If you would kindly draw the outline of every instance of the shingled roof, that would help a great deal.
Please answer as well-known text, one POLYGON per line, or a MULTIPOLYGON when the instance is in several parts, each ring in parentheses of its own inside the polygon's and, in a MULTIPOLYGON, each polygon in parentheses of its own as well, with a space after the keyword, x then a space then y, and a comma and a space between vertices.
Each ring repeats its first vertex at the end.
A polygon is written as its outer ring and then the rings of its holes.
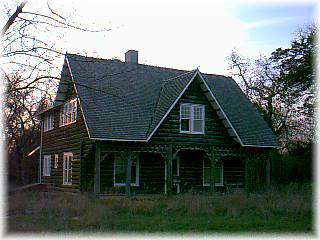
MULTIPOLYGON (((221 112, 221 118, 231 129, 238 142, 243 146, 274 147, 278 146, 276 137, 250 101, 246 97, 232 78, 216 75, 201 73, 198 69, 191 71, 187 71, 140 64, 123 62, 119 60, 111 60, 92 58, 71 54, 66 54, 66 60, 79 97, 84 117, 90 138, 94 139, 109 140, 140 141, 148 141, 183 93, 195 78, 198 78, 209 91, 210 97, 221 112)), ((63 96, 57 95, 56 102, 61 101, 63 96)))

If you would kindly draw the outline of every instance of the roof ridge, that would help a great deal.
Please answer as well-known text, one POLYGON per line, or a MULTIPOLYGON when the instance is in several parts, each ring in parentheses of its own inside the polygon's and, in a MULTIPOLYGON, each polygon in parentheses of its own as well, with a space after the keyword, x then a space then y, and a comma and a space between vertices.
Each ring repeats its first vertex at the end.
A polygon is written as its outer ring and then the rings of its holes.
MULTIPOLYGON (((100 61, 105 61, 116 62, 124 64, 133 65, 132 63, 128 63, 123 61, 119 59, 111 59, 95 57, 85 56, 77 54, 67 53, 64 55, 73 55, 79 57, 87 58, 96 59, 100 61)), ((138 63, 134 65, 138 65, 148 67, 155 68, 161 70, 159 69, 170 70, 177 71, 186 73, 194 71, 195 70, 186 70, 174 68, 160 66, 147 64, 139 63, 138 63)))
POLYGON ((162 80, 163 84, 162 85, 171 80, 176 79, 184 75, 190 74, 198 70, 196 69, 188 71, 187 71, 181 74, 174 77, 166 78, 162 80))
POLYGON ((204 75, 207 75, 217 77, 221 77, 234 79, 230 76, 220 74, 216 74, 208 73, 200 72, 204 75))

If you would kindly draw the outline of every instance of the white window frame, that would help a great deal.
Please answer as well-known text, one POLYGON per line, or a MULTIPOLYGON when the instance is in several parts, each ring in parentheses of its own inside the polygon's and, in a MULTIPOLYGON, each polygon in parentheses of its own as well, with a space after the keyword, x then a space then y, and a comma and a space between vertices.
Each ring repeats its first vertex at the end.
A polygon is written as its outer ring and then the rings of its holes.
POLYGON ((63 155, 63 185, 72 185, 72 169, 73 153, 71 152, 64 152, 63 155), (65 175, 66 171, 66 167, 70 167, 67 170, 67 175, 65 175), (66 160, 70 161, 69 165, 68 165, 66 160), (69 174, 69 169, 70 171, 70 177, 69 174))
POLYGON ((42 170, 43 176, 50 176, 51 174, 51 155, 44 155, 43 158, 43 163, 42 170))
POLYGON ((68 125, 76 122, 77 120, 77 98, 70 100, 63 105, 60 110, 60 116, 59 125, 60 127, 68 125))
MULTIPOLYGON (((221 166, 220 169, 220 182, 214 182, 215 186, 223 186, 224 184, 224 173, 223 175, 224 171, 223 162, 221 162, 220 165, 221 166)), ((210 186, 210 183, 205 183, 205 176, 204 172, 205 166, 205 159, 203 159, 203 171, 202 169, 203 177, 203 186, 210 186)), ((211 171, 211 167, 206 167, 210 169, 209 171, 211 171)), ((209 161, 211 160, 206 160, 209 161)))
MULTIPOLYGON (((139 158, 140 157, 136 158, 136 176, 135 183, 133 183, 131 182, 130 186, 137 186, 138 188, 139 184, 139 171, 140 167, 139 158)), ((126 186, 126 183, 120 182, 116 182, 116 158, 115 156, 114 161, 113 178, 114 186, 126 186)))
POLYGON ((204 134, 205 132, 205 105, 201 104, 181 103, 183 104, 180 104, 180 133, 197 134, 204 134), (201 108, 203 113, 202 126, 202 131, 195 131, 194 128, 194 112, 196 107, 200 107, 201 108), (185 106, 190 106, 190 118, 182 118, 182 107, 185 106), (191 130, 187 131, 181 129, 182 125, 182 119, 190 119, 190 129, 191 130))
POLYGON ((54 156, 54 167, 55 169, 58 168, 58 164, 59 156, 60 155, 56 154, 54 156))
POLYGON ((52 130, 54 127, 54 114, 53 112, 51 113, 46 114, 43 121, 44 121, 43 127, 44 125, 43 131, 46 132, 52 130))

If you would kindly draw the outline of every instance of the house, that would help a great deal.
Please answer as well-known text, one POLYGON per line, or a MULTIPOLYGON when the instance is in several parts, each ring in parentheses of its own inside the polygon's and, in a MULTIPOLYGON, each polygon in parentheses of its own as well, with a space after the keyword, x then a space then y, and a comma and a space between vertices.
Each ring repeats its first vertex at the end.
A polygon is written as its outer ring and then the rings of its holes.
MULTIPOLYGON (((263 119, 232 78, 219 75, 201 73, 198 69, 187 71, 147 65, 138 63, 138 51, 128 50, 125 56, 125 61, 93 58, 66 53, 60 81, 54 105, 41 113, 42 125, 42 132, 40 154, 40 182, 52 184, 65 190, 82 191, 93 191, 97 193, 123 194, 158 193, 180 193, 192 190, 199 191, 209 191, 222 186, 244 187, 246 180, 246 162, 258 154, 265 153, 278 146, 276 137, 263 119)), ((270 178, 270 165, 266 164, 266 180, 270 178)))

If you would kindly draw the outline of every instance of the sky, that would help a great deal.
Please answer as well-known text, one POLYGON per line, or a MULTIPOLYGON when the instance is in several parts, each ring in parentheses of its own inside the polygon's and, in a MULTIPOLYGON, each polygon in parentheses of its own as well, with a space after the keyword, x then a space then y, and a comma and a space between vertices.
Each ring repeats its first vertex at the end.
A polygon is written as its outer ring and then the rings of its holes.
MULTIPOLYGON (((245 56, 253 58, 257 57, 261 54, 267 55, 279 47, 288 47, 298 28, 305 26, 313 22, 316 16, 316 1, 277 1, 273 0, 265 1, 243 1, 239 0, 213 1, 199 0, 195 1, 165 0, 160 1, 132 0, 85 1, 81 0, 75 1, 57 1, 51 0, 50 3, 52 7, 73 22, 89 26, 94 29, 110 29, 112 30, 98 33, 93 33, 69 30, 63 32, 57 31, 46 37, 56 39, 57 46, 71 53, 76 52, 104 58, 117 58, 123 60, 125 52, 130 49, 139 50, 139 63, 190 70, 198 67, 202 72, 229 75, 228 63, 227 58, 234 49, 245 56), (57 39, 53 36, 63 36, 57 39)), ((43 11, 46 7, 46 1, 30 0, 24 9, 32 11, 43 11)))

